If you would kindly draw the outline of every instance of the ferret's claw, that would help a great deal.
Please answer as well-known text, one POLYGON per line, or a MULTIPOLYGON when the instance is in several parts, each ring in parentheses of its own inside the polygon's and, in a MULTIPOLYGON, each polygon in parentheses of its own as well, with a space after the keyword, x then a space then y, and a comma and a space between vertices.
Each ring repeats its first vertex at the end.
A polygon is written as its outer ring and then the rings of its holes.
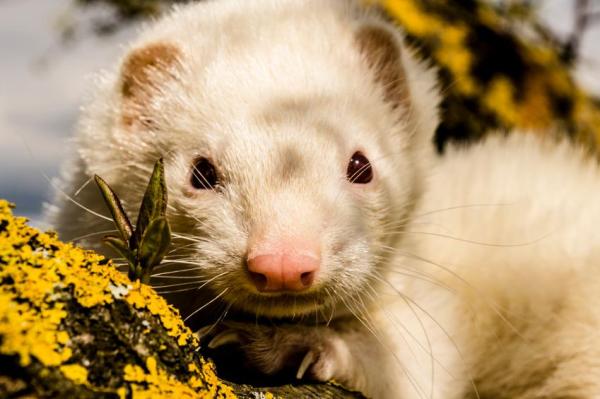
POLYGON ((304 357, 298 369, 296 376, 297 379, 302 379, 305 373, 309 367, 313 364, 316 359, 316 357, 313 351, 312 350, 307 352, 307 353, 304 357))
POLYGON ((214 337, 212 339, 208 344, 209 349, 214 349, 228 344, 235 343, 240 343, 240 337, 237 331, 233 330, 227 330, 218 334, 214 337))

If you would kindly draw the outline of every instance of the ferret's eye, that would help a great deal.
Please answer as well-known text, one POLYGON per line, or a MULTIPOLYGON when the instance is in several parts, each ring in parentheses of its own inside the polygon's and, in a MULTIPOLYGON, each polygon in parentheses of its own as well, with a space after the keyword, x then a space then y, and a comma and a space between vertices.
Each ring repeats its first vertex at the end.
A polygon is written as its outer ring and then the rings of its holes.
POLYGON ((360 152, 355 152, 351 158, 348 164, 347 171, 347 178, 351 183, 360 184, 367 184, 372 180, 373 176, 373 172, 372 167, 368 159, 360 152))
POLYGON ((215 168, 209 160, 205 158, 198 158, 194 163, 192 171, 191 179, 191 183, 194 188, 199 189, 212 189, 218 182, 218 177, 215 168))

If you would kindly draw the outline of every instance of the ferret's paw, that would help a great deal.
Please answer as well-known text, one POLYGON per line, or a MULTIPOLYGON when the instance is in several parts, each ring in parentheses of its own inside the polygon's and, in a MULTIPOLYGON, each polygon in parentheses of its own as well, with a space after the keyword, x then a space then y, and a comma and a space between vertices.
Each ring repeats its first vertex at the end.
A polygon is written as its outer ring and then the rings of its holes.
POLYGON ((272 326, 259 326, 252 324, 230 323, 225 324, 209 332, 200 330, 200 335, 204 334, 202 341, 207 343, 208 348, 215 349, 227 345, 237 345, 244 354, 247 366, 259 371, 264 374, 271 375, 281 374, 294 376, 299 379, 305 378, 318 381, 327 381, 333 379, 340 381, 344 380, 352 373, 348 369, 353 363, 350 358, 350 352, 345 342, 334 330, 326 327, 314 327, 298 325, 272 326))
MULTIPOLYGON (((337 365, 335 358, 331 353, 318 352, 312 349, 311 349, 305 355, 300 364, 296 373, 296 379, 302 379, 306 375, 313 379, 320 381, 328 381, 334 379, 337 365)), ((325 352, 331 352, 330 350, 325 352)))

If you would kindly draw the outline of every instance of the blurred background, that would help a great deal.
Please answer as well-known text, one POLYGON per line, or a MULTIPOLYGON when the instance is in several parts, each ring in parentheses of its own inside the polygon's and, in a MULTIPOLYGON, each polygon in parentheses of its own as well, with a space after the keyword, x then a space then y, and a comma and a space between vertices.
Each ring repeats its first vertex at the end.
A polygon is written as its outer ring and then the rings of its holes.
MULTIPOLYGON (((446 97, 443 107, 445 118, 435 141, 441 152, 448 139, 465 140, 477 139, 491 130, 519 127, 542 131, 557 127, 562 133, 596 149, 600 130, 600 16, 600 0, 421 0, 390 0, 378 2, 407 32, 410 40, 439 66, 446 97)), ((0 196, 17 204, 16 214, 28 216, 37 226, 43 226, 41 215, 43 202, 51 198, 50 180, 58 175, 59 166, 68 154, 69 138, 73 133, 79 106, 83 103, 92 74, 113 64, 125 45, 148 18, 157 15, 175 1, 163 0, 0 0, 0 196)))

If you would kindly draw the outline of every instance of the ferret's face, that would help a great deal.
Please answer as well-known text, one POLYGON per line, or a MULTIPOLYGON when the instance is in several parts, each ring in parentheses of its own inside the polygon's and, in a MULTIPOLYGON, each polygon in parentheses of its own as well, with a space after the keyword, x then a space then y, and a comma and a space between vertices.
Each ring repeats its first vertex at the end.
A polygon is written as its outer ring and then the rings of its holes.
POLYGON ((171 206, 170 213, 173 230, 182 236, 177 242, 188 261, 199 266, 197 273, 211 282, 204 287, 239 309, 274 316, 298 315, 346 302, 354 305, 359 295, 368 294, 367 286, 376 284, 392 238, 385 226, 398 215, 406 215, 405 206, 409 203, 410 189, 398 190, 397 184, 412 185, 411 165, 403 161, 405 149, 395 141, 386 139, 387 126, 373 118, 364 107, 340 103, 334 98, 298 103, 268 99, 257 114, 237 114, 233 111, 210 128, 215 140, 206 142, 204 134, 185 133, 170 145, 166 164, 171 206))
MULTIPOLYGON (((193 296, 207 298, 218 297, 235 309, 254 314, 279 317, 329 312, 339 308, 357 309, 384 277, 389 248, 399 236, 393 234, 407 218, 418 191, 419 158, 414 138, 419 127, 411 119, 411 101, 402 65, 401 47, 392 33, 381 27, 364 27, 359 31, 341 31, 330 50, 294 31, 297 40, 263 43, 256 39, 211 53, 207 48, 191 42, 155 41, 131 52, 125 60, 118 83, 119 113, 112 122, 112 148, 127 149, 119 155, 130 165, 127 172, 114 176, 122 187, 141 197, 145 179, 140 177, 160 155, 164 157, 169 197, 169 214, 175 246, 163 270, 186 269, 185 276, 198 276, 200 290, 186 290, 187 303, 197 302, 193 296)), ((136 203, 133 193, 129 203, 136 203)))

